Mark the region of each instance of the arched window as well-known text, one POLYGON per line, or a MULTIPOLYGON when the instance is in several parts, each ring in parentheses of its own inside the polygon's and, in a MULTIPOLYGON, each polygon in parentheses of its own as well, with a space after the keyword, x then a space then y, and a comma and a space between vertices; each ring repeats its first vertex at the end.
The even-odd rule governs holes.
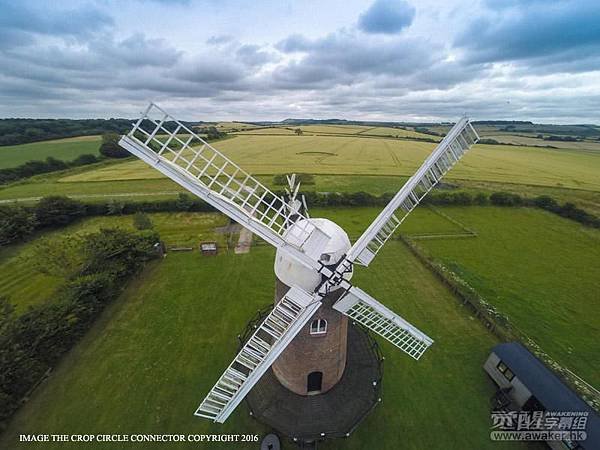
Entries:
POLYGON ((327 321, 324 319, 316 319, 311 323, 310 330, 310 334, 315 335, 325 334, 327 331, 327 321))

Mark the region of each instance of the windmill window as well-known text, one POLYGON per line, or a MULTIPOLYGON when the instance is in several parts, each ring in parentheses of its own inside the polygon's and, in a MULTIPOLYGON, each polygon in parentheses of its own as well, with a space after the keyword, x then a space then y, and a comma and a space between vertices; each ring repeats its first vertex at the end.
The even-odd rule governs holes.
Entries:
POLYGON ((332 255, 331 254, 323 253, 320 257, 320 262, 324 263, 329 263, 331 260, 332 255))
POLYGON ((316 319, 311 323, 310 330, 310 334, 313 335, 317 335, 326 334, 327 330, 327 321, 324 319, 316 319))
POLYGON ((497 366, 498 369, 508 381, 512 381, 514 377, 514 373, 508 367, 504 362, 500 361, 497 366))

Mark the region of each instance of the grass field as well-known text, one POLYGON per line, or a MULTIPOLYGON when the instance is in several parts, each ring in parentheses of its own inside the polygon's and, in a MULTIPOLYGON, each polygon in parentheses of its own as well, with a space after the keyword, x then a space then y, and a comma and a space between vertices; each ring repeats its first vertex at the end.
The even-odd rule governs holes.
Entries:
POLYGON ((561 148, 566 148, 582 150, 600 151, 600 142, 596 141, 567 142, 563 141, 549 141, 537 138, 534 134, 530 136, 518 134, 515 135, 506 133, 500 133, 498 134, 493 134, 485 135, 485 138, 490 138, 502 143, 508 143, 517 145, 540 146, 551 146, 561 148))
POLYGON ((255 129, 253 128, 249 128, 234 134, 239 135, 295 135, 294 128, 276 126, 278 127, 269 127, 263 128, 263 127, 255 129))
MULTIPOLYGON (((36 238, 26 243, 13 245, 0 249, 0 295, 7 296, 18 312, 24 312, 28 307, 47 301, 61 284, 61 279, 40 273, 34 269, 30 263, 36 238)), ((209 213, 199 214, 183 213, 158 213, 149 215, 155 227, 168 247, 197 247, 200 241, 213 240, 217 241, 222 249, 226 248, 226 235, 214 233, 215 227, 226 225, 229 219, 219 213, 209 213)), ((90 233, 106 227, 117 227, 134 231, 132 215, 125 216, 97 217, 82 220, 63 229, 45 233, 44 237, 51 239, 77 234, 90 233)))
MULTIPOLYGON (((449 207, 442 210, 478 233, 475 239, 433 240, 418 241, 418 245, 461 276, 513 323, 533 339, 556 360, 595 386, 600 385, 600 356, 597 337, 600 332, 600 297, 597 292, 600 278, 600 232, 536 209, 483 207, 460 208, 449 207)), ((410 216, 405 225, 413 227, 419 218, 410 216)))
POLYGON ((30 160, 44 160, 50 156, 61 160, 70 161, 83 154, 99 154, 99 148, 101 141, 100 136, 80 136, 82 137, 69 138, 31 143, 12 146, 4 146, 0 147, 0 169, 18 166, 30 160))
MULTIPOLYGON (((434 144, 408 141, 324 136, 254 136, 246 135, 220 142, 217 147, 252 174, 273 174, 293 171, 320 174, 397 175, 410 176, 433 148, 434 144)), ((464 179, 474 181, 485 181, 583 189, 600 191, 600 153, 563 149, 544 149, 529 147, 479 145, 466 155, 448 176, 449 180, 464 179)), ((62 182, 105 181, 161 178, 160 174, 140 161, 133 161, 63 178, 62 182)))
MULTIPOLYGON (((190 415, 234 354, 235 337, 256 309, 269 301, 273 292, 272 249, 262 244, 243 257, 223 254, 215 258, 203 258, 197 253, 171 253, 164 261, 152 263, 111 308, 20 413, 0 441, 0 448, 26 448, 15 441, 19 433, 117 433, 260 433, 267 431, 239 409, 225 426, 211 425, 190 415)), ((539 210, 526 208, 448 207, 440 209, 455 221, 421 206, 403 223, 400 232, 407 234, 457 234, 465 231, 455 220, 478 232, 475 238, 422 240, 417 244, 455 271, 555 359, 597 387, 600 383, 600 358, 596 344, 599 327, 600 232, 539 210)), ((401 439, 404 448, 494 448, 524 448, 489 442, 489 399, 494 389, 480 368, 495 340, 398 241, 391 241, 368 270, 357 269, 355 279, 358 284, 437 340, 421 362, 414 363, 384 342, 386 361, 383 403, 350 440, 324 444, 322 448, 396 448, 401 439)), ((395 192, 433 148, 435 144, 360 136, 411 133, 398 129, 370 127, 308 125, 303 136, 292 135, 294 127, 248 131, 214 145, 270 186, 274 174, 293 171, 315 173, 315 184, 304 187, 319 192, 395 192)), ((509 191, 531 196, 548 193, 561 201, 572 201, 600 216, 600 151, 583 147, 548 149, 520 146, 478 145, 449 173, 448 182, 476 191, 509 191)), ((62 193, 88 199, 118 198, 143 200, 172 197, 183 190, 137 160, 41 176, 0 189, 0 201, 62 193)), ((26 261, 35 241, 0 249, 0 295, 8 295, 19 311, 49 299, 61 281, 35 272, 26 261)), ((168 245, 195 246, 202 240, 217 240, 222 245, 226 236, 214 234, 214 228, 228 222, 221 214, 151 214, 156 227, 168 245)), ((0 168, 12 165, 21 151, 59 158, 66 145, 77 156, 99 146, 99 137, 88 137, 0 148, 0 168)), ((311 216, 333 218, 355 239, 379 212, 380 208, 320 209, 310 208, 311 216)), ((93 231, 109 225, 132 229, 132 216, 90 218, 47 236, 93 231)), ((569 146, 573 143, 542 141, 534 137, 516 136, 515 144, 569 146)))
MULTIPOLYGON (((245 255, 222 255, 215 258, 203 258, 195 253, 170 254, 164 261, 152 263, 126 291, 17 415, 0 440, 0 446, 17 449, 30 446, 18 442, 19 433, 175 433, 263 433, 267 430, 249 417, 243 404, 224 425, 217 425, 192 417, 195 407, 233 356, 236 346, 235 337, 255 311, 272 299, 274 280, 272 272, 273 249, 261 245, 245 255)), ((401 243, 392 240, 369 270, 357 270, 355 282, 432 336, 437 342, 419 362, 415 362, 386 343, 382 343, 386 359, 382 403, 348 440, 333 441, 320 446, 326 449, 398 448, 399 442, 405 449, 512 449, 527 448, 518 444, 492 442, 489 438, 489 399, 495 389, 480 368, 495 340, 408 251, 401 243)), ((330 210, 328 215, 352 232, 364 228, 376 210, 330 210)), ((195 444, 170 444, 170 448, 203 448, 195 444)), ((87 448, 118 449, 120 445, 91 445, 87 448)), ((127 448, 155 448, 159 445, 133 445, 127 448)), ((229 444, 217 445, 210 444, 210 448, 231 448, 229 444)), ((255 444, 246 446, 239 444, 235 448, 256 448, 255 444)), ((66 448, 52 443, 44 448, 66 448)))

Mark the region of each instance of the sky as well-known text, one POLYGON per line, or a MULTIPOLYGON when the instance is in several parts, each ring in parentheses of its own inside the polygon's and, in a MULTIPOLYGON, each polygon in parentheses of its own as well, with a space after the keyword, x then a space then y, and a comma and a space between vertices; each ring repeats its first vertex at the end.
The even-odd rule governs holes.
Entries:
POLYGON ((0 0, 0 117, 65 118, 136 117, 148 102, 154 101, 182 120, 282 120, 286 118, 342 118, 352 120, 421 121, 455 120, 464 113, 475 119, 522 120, 550 123, 600 123, 600 0, 295 0, 84 0, 78 1, 0 0))

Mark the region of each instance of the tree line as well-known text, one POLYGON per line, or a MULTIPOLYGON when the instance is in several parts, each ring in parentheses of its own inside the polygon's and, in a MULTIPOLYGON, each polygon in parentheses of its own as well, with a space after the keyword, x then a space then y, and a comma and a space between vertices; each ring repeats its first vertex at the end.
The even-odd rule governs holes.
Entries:
POLYGON ((46 140, 89 135, 97 135, 110 132, 121 134, 125 133, 131 128, 133 121, 128 119, 85 119, 81 120, 61 119, 29 119, 15 118, 13 119, 0 119, 0 146, 21 144, 46 140))
MULTIPOLYGON (((98 135, 107 133, 124 134, 130 130, 135 120, 119 118, 103 119, 42 119, 9 118, 0 120, 0 146, 13 145, 56 139, 81 136, 98 135)), ((170 131, 174 131, 177 126, 174 121, 164 122, 163 127, 170 131)), ((194 127, 205 123, 197 120, 197 122, 182 122, 185 126, 194 127)))
MULTIPOLYGON (((64 226, 86 216, 104 216, 142 213, 165 212, 214 212, 214 208, 202 200, 182 192, 176 198, 156 201, 122 201, 113 199, 102 202, 91 202, 85 203, 68 197, 58 196, 45 197, 33 206, 25 206, 14 204, 0 206, 0 247, 24 239, 37 230, 64 226)), ((531 198, 505 192, 495 192, 489 195, 483 192, 447 191, 432 191, 424 200, 423 204, 468 206, 475 205, 489 205, 513 207, 523 206, 540 208, 591 227, 600 228, 600 219, 570 202, 560 203, 555 199, 546 195, 531 198)), ((303 193, 308 204, 312 207, 357 206, 374 206, 383 207, 391 200, 393 194, 374 195, 364 192, 322 194, 308 191, 303 193)), ((280 196, 284 196, 285 192, 276 192, 280 196)))
POLYGON ((98 232, 82 236, 73 236, 53 241, 42 240, 34 251, 30 263, 40 271, 62 278, 63 284, 49 301, 31 307, 24 313, 18 315, 7 298, 0 297, 0 424, 5 421, 18 409, 24 398, 51 368, 55 367, 60 359, 85 333, 108 303, 119 295, 128 279, 143 267, 145 262, 156 256, 154 247, 159 238, 154 232, 132 233, 115 229, 103 229, 98 232))

